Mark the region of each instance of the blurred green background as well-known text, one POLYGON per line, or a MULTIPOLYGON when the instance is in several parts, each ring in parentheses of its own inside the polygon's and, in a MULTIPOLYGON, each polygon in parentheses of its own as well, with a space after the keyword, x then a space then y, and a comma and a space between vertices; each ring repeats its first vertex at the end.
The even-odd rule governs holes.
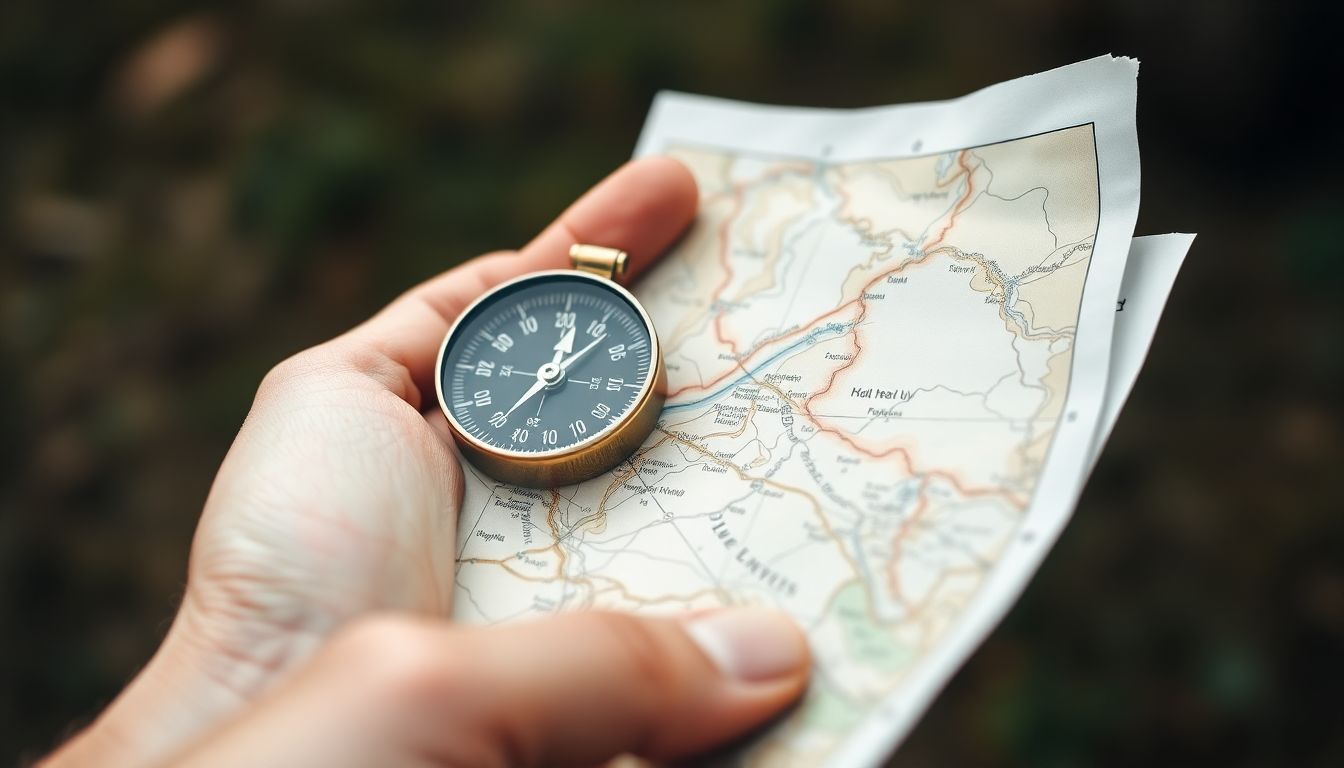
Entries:
POLYGON ((407 286, 478 252, 522 244, 568 202, 628 156, 653 93, 665 87, 780 104, 855 106, 952 97, 998 81, 1111 51, 1141 57, 1139 121, 1145 194, 1138 232, 1199 231, 1144 373, 1070 526, 1018 606, 948 688, 894 761, 901 765, 1344 765, 1344 254, 1338 4, 1025 0, 966 2, 424 2, 248 1, 214 5, 143 0, 83 6, 20 0, 0 11, 0 754, 34 758, 96 712, 151 654, 181 594, 190 534, 215 470, 263 373, 282 357, 351 326, 407 286))

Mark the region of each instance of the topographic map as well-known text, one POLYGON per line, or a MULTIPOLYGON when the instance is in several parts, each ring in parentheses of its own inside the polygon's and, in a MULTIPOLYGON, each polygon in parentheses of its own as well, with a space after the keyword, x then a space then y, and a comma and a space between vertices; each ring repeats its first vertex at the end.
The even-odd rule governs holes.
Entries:
MULTIPOLYGON (((693 171, 703 197, 697 224, 636 289, 663 341, 670 393, 658 427, 639 452, 612 472, 578 486, 542 491, 510 487, 470 469, 459 534, 456 616, 470 622, 495 622, 582 608, 677 612, 726 604, 760 603, 787 610, 808 631, 817 664, 802 706, 730 760, 765 765, 865 764, 884 760, 949 676, 1010 605, 1067 519, 1090 466, 1103 420, 1112 326, 1137 206, 1138 165, 1133 133, 1135 63, 1104 57, 941 104, 842 113, 754 106, 664 94, 655 106, 638 151, 673 154, 693 171)), ((1151 334, 1175 269, 1159 278, 1144 334, 1151 334)), ((1127 366, 1137 375, 1147 340, 1127 366)), ((1189 240, 1171 244, 1177 266, 1189 240)))

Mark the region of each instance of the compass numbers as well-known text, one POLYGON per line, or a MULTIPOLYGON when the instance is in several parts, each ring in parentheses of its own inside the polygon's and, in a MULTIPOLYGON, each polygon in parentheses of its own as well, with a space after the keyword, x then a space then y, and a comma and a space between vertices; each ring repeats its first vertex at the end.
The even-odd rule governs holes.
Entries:
POLYGON ((536 317, 524 314, 517 324, 524 336, 534 333, 538 330, 539 324, 536 317))
POLYGON ((585 277, 551 274, 519 281, 487 296, 456 326, 444 349, 440 384, 446 410, 456 430, 488 448, 523 453, 559 452, 601 437, 629 414, 645 393, 654 369, 655 344, 640 312, 617 289, 585 277))

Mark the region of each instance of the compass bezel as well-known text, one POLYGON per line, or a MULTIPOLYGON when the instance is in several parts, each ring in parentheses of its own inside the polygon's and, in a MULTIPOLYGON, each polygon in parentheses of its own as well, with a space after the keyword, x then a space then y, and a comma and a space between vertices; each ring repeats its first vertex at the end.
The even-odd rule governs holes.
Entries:
POLYGON ((453 323, 440 346, 435 365, 435 389, 440 408, 447 419, 451 434, 461 453, 475 465, 497 479, 532 487, 558 487, 596 476, 618 464, 636 450, 655 426, 666 397, 666 376, 660 342, 651 318, 636 298, 621 285, 599 276, 575 270, 559 269, 541 271, 521 276, 498 285, 472 302, 453 323), (651 367, 634 402, 624 415, 578 442, 551 450, 521 451, 491 445, 469 434, 453 413, 444 393, 446 355, 460 331, 472 320, 512 293, 540 281, 569 281, 586 282, 612 293, 630 307, 647 330, 651 352, 651 367))

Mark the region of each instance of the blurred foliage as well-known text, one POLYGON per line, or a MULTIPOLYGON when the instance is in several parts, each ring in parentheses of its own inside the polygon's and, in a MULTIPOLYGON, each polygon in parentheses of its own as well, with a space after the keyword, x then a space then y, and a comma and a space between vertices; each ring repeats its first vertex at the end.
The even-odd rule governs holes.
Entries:
POLYGON ((904 765, 1344 764, 1344 518, 1344 413, 1344 244, 1340 232, 1340 76, 1338 4, 1023 0, 913 4, 879 0, 638 3, 277 0, 219 4, 142 0, 88 7, 17 0, 0 9, 0 449, 0 753, 34 757, 106 702, 150 655, 180 594, 191 532, 213 474, 263 372, 282 357, 347 328, 409 285, 478 252, 521 244, 575 196, 628 156, 653 93, 667 87, 765 102, 852 106, 952 97, 990 83, 1110 51, 1139 56, 1145 197, 1139 232, 1200 231, 1142 378, 1071 525, 1020 604, 953 682, 895 760, 904 765))

